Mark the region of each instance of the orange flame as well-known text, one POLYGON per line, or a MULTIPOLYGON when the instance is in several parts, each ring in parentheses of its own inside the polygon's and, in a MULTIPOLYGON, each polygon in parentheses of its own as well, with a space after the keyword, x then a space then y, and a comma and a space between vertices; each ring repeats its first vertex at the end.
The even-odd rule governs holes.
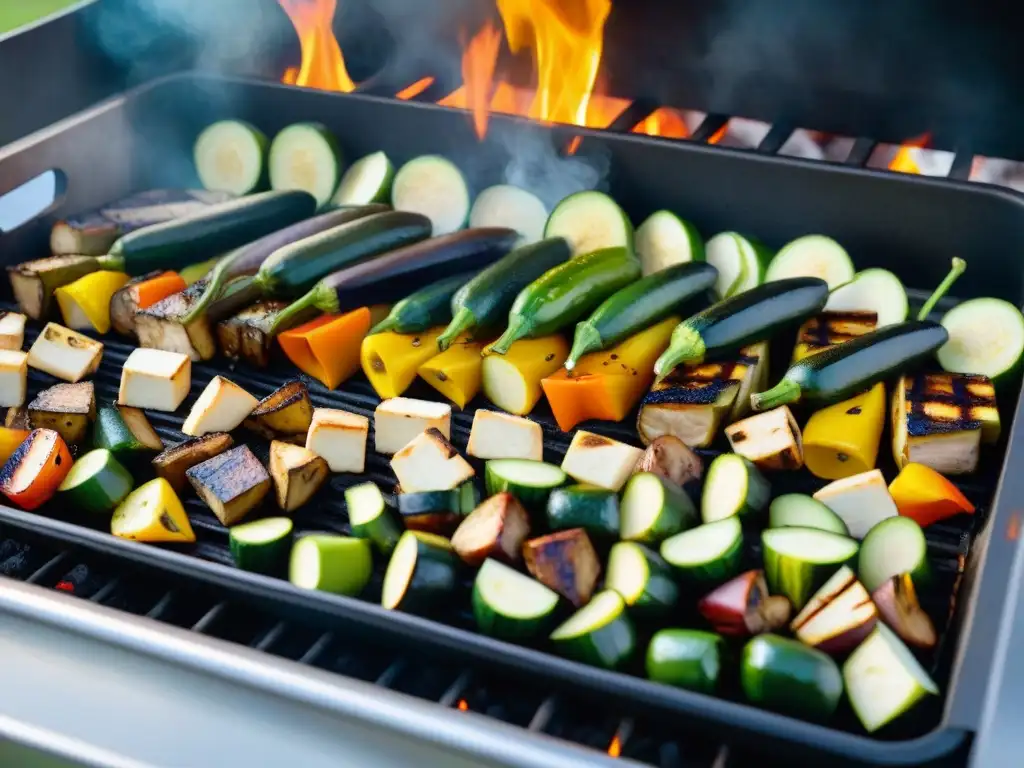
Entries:
POLYGON ((469 708, 467 701, 463 698, 460 698, 458 701, 456 706, 458 710, 463 711, 467 711, 469 708))
POLYGON ((338 0, 277 0, 291 21, 299 37, 301 50, 301 65, 296 72, 293 67, 286 71, 282 79, 283 83, 327 90, 349 92, 356 88, 348 73, 340 46, 333 32, 333 20, 338 0))
POLYGON ((607 749, 607 753, 610 757, 617 758, 621 755, 622 745, 620 735, 616 732, 607 749))
POLYGON ((659 136, 678 139, 687 138, 690 134, 683 115, 680 111, 667 107, 660 107, 632 128, 632 132, 652 136, 659 136))
POLYGON ((422 93, 434 83, 435 78, 431 76, 427 76, 413 83, 399 91, 395 94, 395 98, 402 100, 406 100, 411 99, 422 93))
POLYGON ((920 174, 921 170, 917 162, 917 150, 925 148, 930 144, 931 138, 930 132, 921 135, 908 140, 902 144, 889 164, 889 170, 905 173, 920 174))

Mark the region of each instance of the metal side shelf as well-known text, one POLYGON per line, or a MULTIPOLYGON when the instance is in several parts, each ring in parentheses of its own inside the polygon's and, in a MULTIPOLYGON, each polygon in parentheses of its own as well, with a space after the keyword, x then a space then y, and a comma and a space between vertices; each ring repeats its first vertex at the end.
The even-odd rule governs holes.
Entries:
POLYGON ((430 765, 449 767, 494 766, 550 768, 557 766, 640 766, 631 760, 616 759, 467 712, 453 711, 415 698, 138 617, 38 587, 0 577, 0 666, 5 676, 0 695, 0 755, 2 764, 199 768, 229 765, 262 766, 298 765, 307 768, 430 765))

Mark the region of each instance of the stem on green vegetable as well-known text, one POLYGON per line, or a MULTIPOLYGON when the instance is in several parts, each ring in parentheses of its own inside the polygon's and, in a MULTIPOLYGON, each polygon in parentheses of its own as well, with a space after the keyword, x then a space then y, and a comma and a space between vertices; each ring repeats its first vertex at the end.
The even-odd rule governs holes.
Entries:
POLYGON ((668 348, 657 360, 654 367, 657 381, 661 380, 680 364, 702 362, 706 353, 705 343, 699 332, 681 323, 673 332, 671 342, 668 348))
POLYGON ((489 347, 489 351, 501 355, 506 354, 514 342, 526 336, 529 332, 529 326, 522 316, 510 317, 508 329, 489 347))
POLYGON ((764 392, 751 394, 751 408, 755 411, 764 411, 773 409, 780 406, 798 402, 801 396, 801 388, 798 383, 789 379, 783 378, 776 386, 764 392))
POLYGON ((955 256, 952 260, 952 265, 951 270, 922 307, 917 316, 917 320, 925 320, 938 302, 948 291, 960 276, 967 268, 966 262, 961 258, 955 256))
POLYGON ((275 337, 279 331, 289 328, 296 318, 308 310, 315 308, 320 309, 318 298, 318 291, 319 283, 304 295, 278 312, 268 331, 268 337, 275 337))
POLYGON ((472 328, 476 325, 476 319, 472 312, 467 307, 461 307, 454 316, 447 328, 437 339, 438 348, 442 351, 446 351, 461 333, 472 328))
POLYGON ((567 370, 571 371, 583 355, 589 352, 601 349, 603 341, 599 332, 588 322, 584 321, 577 324, 571 351, 564 365, 567 370))
POLYGON ((208 274, 206 285, 202 293, 182 319, 183 324, 188 324, 203 313, 221 295, 229 277, 228 272, 231 265, 231 259, 223 259, 208 274))

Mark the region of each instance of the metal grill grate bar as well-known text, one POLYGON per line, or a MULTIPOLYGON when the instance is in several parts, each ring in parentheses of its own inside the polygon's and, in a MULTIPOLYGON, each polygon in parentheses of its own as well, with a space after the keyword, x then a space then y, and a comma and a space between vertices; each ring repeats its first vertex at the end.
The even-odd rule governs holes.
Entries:
POLYGON ((32 573, 24 582, 31 584, 37 584, 52 575, 59 569, 70 559, 70 555, 68 551, 63 551, 53 557, 32 573))
POLYGON ((444 693, 439 700, 440 705, 446 707, 453 707, 459 699, 463 698, 465 693, 471 685, 473 680, 473 675, 471 671, 467 670, 459 675, 444 693))
POLYGON ((553 695, 546 698, 538 708, 528 725, 528 730, 532 731, 543 732, 548 728, 560 705, 560 701, 558 695, 553 695))
POLYGON ((878 141, 868 138, 862 137, 856 139, 852 148, 844 163, 845 165, 857 167, 864 167, 870 159, 878 141))
POLYGON ((200 618, 191 628, 194 631, 205 635, 221 618, 227 607, 226 602, 220 602, 215 605, 200 618))
POLYGON ((297 661, 302 664, 314 665, 331 645, 334 641, 334 633, 328 632, 319 637, 305 653, 297 661))

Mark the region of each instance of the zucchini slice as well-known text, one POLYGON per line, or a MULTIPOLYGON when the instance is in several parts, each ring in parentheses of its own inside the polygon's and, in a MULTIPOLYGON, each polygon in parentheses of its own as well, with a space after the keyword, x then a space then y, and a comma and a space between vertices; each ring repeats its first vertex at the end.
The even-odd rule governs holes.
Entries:
POLYGON ((874 592, 889 579, 902 573, 909 573, 917 586, 927 583, 930 573, 926 539, 920 525, 910 517, 896 516, 884 520, 873 527, 862 540, 857 567, 858 575, 869 592, 874 592))
POLYGON ((283 573, 291 547, 293 527, 292 519, 284 517, 271 517, 231 527, 229 531, 229 547, 236 566, 240 569, 253 572, 274 575, 283 573))
POLYGON ((1024 360, 1024 316, 1018 308, 1009 302, 994 298, 980 298, 963 302, 945 314, 940 322, 949 334, 949 340, 937 352, 938 361, 945 371, 985 375, 997 384, 1019 372, 1024 360))
POLYGON ((197 174, 203 187, 208 190, 227 192, 236 195, 244 195, 255 191, 261 187, 265 180, 265 157, 268 143, 265 135, 249 123, 233 120, 226 120, 213 123, 201 132, 194 145, 193 154, 197 174))
POLYGON ((669 537, 698 525, 700 521, 696 508, 687 494, 679 487, 652 472, 641 472, 631 477, 625 487, 621 502, 621 514, 620 537, 625 541, 634 541, 654 545, 669 537))
POLYGON ((610 196, 598 191, 582 191, 569 195, 556 205, 546 223, 544 237, 562 237, 571 245, 573 257, 612 247, 623 247, 631 251, 633 247, 633 227, 627 215, 610 196))
POLYGON ((475 200, 469 215, 469 226, 473 228, 488 227, 507 227, 520 233, 522 239, 519 244, 524 245, 540 241, 544 236, 544 230, 548 215, 547 209, 538 197, 527 191, 515 186, 503 184, 490 187, 482 191, 475 200))
POLYGON ((332 201, 336 205, 347 206, 364 205, 376 202, 385 202, 389 200, 395 171, 393 165, 384 151, 377 151, 359 159, 348 168, 342 177, 332 201))
POLYGON ((496 560, 486 559, 475 578, 472 594, 472 608, 478 629, 485 635, 512 640, 528 639, 544 634, 553 622, 559 602, 558 594, 539 582, 496 560))
POLYGON ((552 490, 565 484, 567 478, 566 474, 560 467, 544 462, 519 459, 496 459, 485 462, 485 485, 488 496, 504 491, 510 492, 529 510, 541 511, 545 509, 552 490))
POLYGON ((714 693, 717 687, 724 654, 726 649, 723 638, 712 632, 688 629, 662 629, 652 636, 646 655, 646 672, 649 679, 661 683, 704 693, 714 693))
POLYGON ((844 248, 833 239, 822 235, 807 235, 796 239, 783 246, 769 264, 765 274, 765 281, 769 282, 796 277, 816 277, 825 281, 832 290, 853 280, 855 273, 852 261, 844 248))
POLYGON ((375 483, 367 482, 347 488, 344 493, 352 536, 369 539, 382 554, 388 555, 394 550, 402 531, 390 513, 382 493, 375 483))
POLYGON ((720 272, 715 285, 715 292, 720 299, 725 299, 760 285, 765 280, 765 271, 770 255, 762 245, 736 232, 730 231, 717 234, 706 243, 705 260, 720 272))
POLYGON ((546 508, 549 528, 554 531, 576 528, 581 528, 596 539, 613 539, 618 536, 620 524, 619 502, 617 494, 613 491, 586 484, 576 484, 554 489, 549 496, 546 508))
POLYGON ((795 610, 800 611, 816 591, 837 571, 854 560, 858 551, 858 542, 853 539, 824 531, 805 528, 772 528, 762 532, 762 545, 766 578, 771 593, 784 595, 789 598, 795 610))
POLYGON ((843 677, 834 660, 822 651, 806 646, 796 640, 769 634, 756 636, 747 643, 742 652, 740 679, 743 690, 748 700, 757 705, 769 710, 809 720, 824 721, 835 711, 843 692, 843 677))
POLYGON ((618 592, 630 608, 635 610, 638 615, 656 616, 669 614, 678 601, 679 591, 668 564, 655 552, 640 544, 633 542, 619 542, 610 549, 604 587, 618 592))
POLYGON ((878 268, 872 268, 857 273, 851 281, 832 290, 824 311, 839 312, 874 312, 877 316, 877 328, 905 321, 909 313, 909 304, 905 288, 898 278, 890 271, 878 268))
POLYGON ((275 136, 269 148, 268 164, 270 185, 275 190, 303 190, 312 195, 320 208, 330 200, 339 183, 342 167, 342 158, 335 140, 326 127, 318 123, 296 123, 286 127, 275 136))
POLYGON ((391 556, 383 582, 381 604, 386 609, 414 612, 427 612, 450 601, 458 583, 459 561, 449 541, 443 537, 419 531, 405 531, 399 540, 391 556))
POLYGON ((463 228, 469 214, 470 198, 467 184, 461 172, 454 163, 438 155, 427 155, 415 158, 404 164, 395 175, 392 187, 392 205, 395 210, 408 211, 422 214, 431 220, 433 236, 445 235, 463 228))
POLYGON ((769 528, 796 527, 818 529, 844 536, 849 536, 849 530, 841 518, 826 505, 810 496, 795 493, 777 496, 769 506, 769 528))
POLYGON ((636 231, 635 241, 636 253, 640 260, 643 275, 646 276, 677 264, 704 260, 704 243, 695 226, 667 210, 660 210, 650 215, 636 231))
POLYGON ((707 471, 701 501, 701 516, 706 524, 734 516, 749 518, 761 512, 769 502, 771 490, 768 482, 752 462, 736 454, 722 454, 713 460, 707 471))
POLYGON ((306 589, 314 589, 336 594, 354 596, 359 594, 369 582, 372 572, 372 556, 369 542, 363 539, 332 534, 313 534, 304 536, 297 541, 292 549, 289 567, 289 579, 295 586, 306 589))
POLYGON ((743 531, 738 517, 732 516, 696 527, 669 538, 661 543, 660 554, 687 581, 702 585, 724 582, 738 574, 741 562, 743 538, 743 531))
POLYGON ((93 514, 109 513, 129 495, 133 488, 134 482, 130 474, 117 460, 111 451, 100 448, 88 452, 76 461, 58 488, 62 498, 73 508, 78 508, 93 514))
POLYGON ((616 592, 609 589, 596 594, 588 604, 578 610, 552 633, 550 638, 558 652, 575 660, 609 669, 615 668, 630 658, 635 650, 636 640, 634 626, 627 613, 624 599, 616 592))

